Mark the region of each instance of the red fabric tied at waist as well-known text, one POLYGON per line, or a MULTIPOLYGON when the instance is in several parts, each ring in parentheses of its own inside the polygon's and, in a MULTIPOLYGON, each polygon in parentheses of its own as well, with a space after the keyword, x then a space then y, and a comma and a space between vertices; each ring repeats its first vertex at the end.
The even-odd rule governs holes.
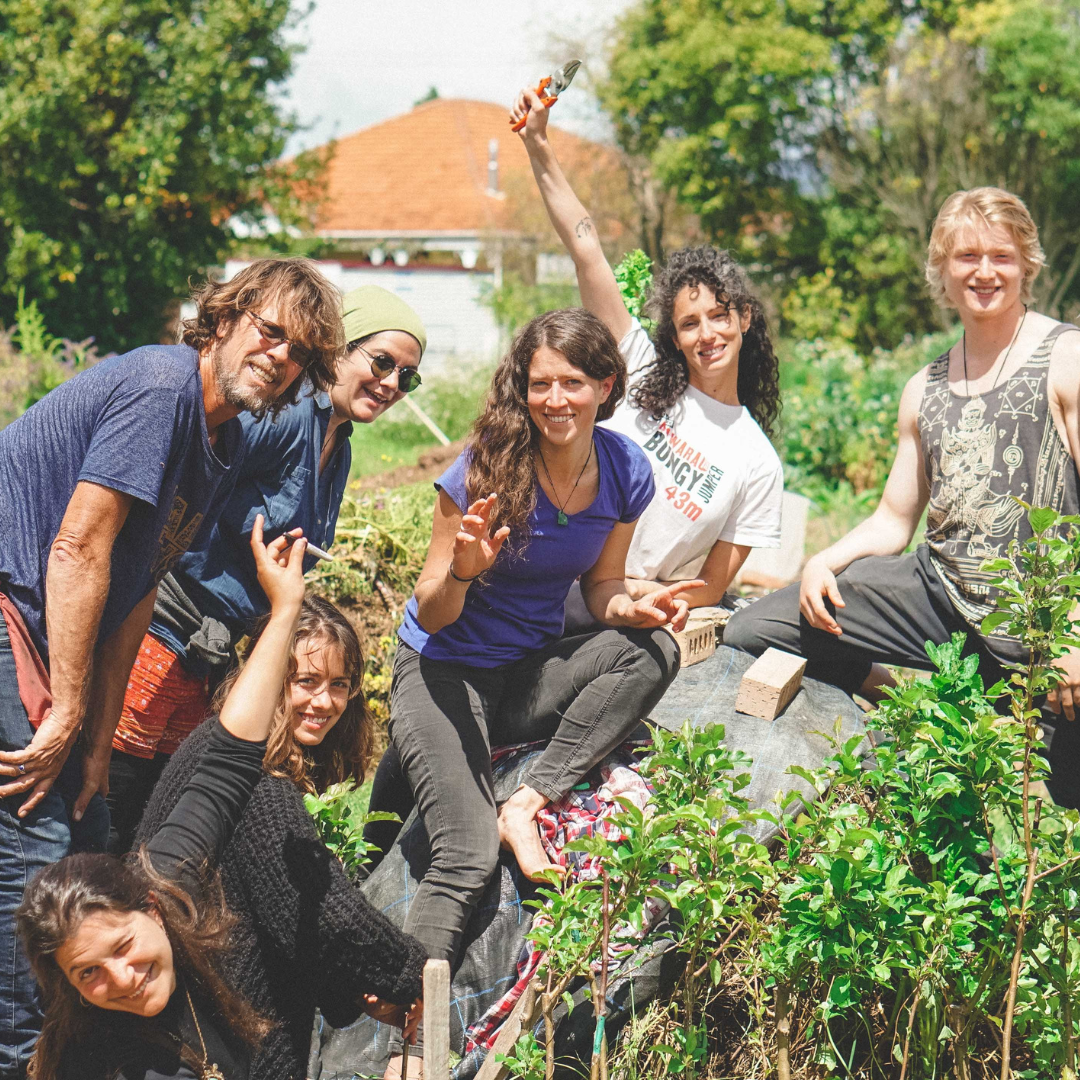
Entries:
POLYGON ((51 683, 49 673, 40 657, 18 610, 7 596, 0 591, 0 610, 7 628, 16 669, 20 697, 32 726, 36 730, 52 708, 51 683))

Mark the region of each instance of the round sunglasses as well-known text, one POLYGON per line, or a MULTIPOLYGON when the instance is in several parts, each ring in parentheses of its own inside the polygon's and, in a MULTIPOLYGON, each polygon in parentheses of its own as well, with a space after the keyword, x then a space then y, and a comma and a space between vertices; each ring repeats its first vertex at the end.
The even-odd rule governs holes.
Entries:
POLYGON ((373 355, 361 345, 354 346, 365 354, 373 371, 381 380, 387 378, 394 372, 398 372, 398 389, 403 393, 407 394, 418 388, 422 382, 420 374, 415 367, 397 365, 394 359, 384 354, 373 355))

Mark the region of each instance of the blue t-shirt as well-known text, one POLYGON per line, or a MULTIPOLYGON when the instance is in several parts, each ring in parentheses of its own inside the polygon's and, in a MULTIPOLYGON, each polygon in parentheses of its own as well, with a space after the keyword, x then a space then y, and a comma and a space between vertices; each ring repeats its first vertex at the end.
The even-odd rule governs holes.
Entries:
MULTIPOLYGON (((599 469, 599 492, 590 507, 570 516, 567 526, 557 524, 557 509, 537 483, 536 506, 530 518, 530 538, 523 553, 516 554, 504 547, 485 579, 474 583, 467 591, 464 607, 458 619, 431 636, 418 623, 416 595, 409 600, 399 638, 427 658, 487 668, 513 662, 559 638, 563 632, 565 599, 573 582, 595 564, 615 524, 635 522, 653 498, 654 488, 651 466, 642 451, 624 435, 598 427, 593 431, 599 469)), ((464 513, 470 503, 465 488, 467 457, 462 453, 436 483, 464 513)))
MULTIPOLYGON (((264 514, 266 542, 299 526, 309 541, 326 549, 333 543, 339 510, 351 468, 350 422, 340 425, 334 452, 320 475, 318 463, 333 407, 326 392, 312 395, 308 386, 297 403, 276 416, 257 420, 249 414, 242 414, 243 454, 231 493, 204 544, 193 545, 173 569, 173 578, 200 612, 224 622, 235 640, 248 631, 250 622, 270 609, 258 580, 249 537, 257 514, 264 514)), ((149 629, 179 656, 187 658, 187 642, 178 641, 172 628, 156 618, 149 629)), ((312 554, 305 559, 305 569, 310 569, 318 560, 312 554)))
POLYGON ((230 477, 241 447, 240 421, 233 419, 218 427, 216 447, 209 445, 197 351, 187 346, 152 346, 104 360, 52 391, 0 433, 0 587, 18 607, 43 661, 48 662, 45 610, 46 572, 50 549, 77 483, 86 480, 135 497, 112 549, 110 589, 99 627, 99 642, 110 636, 188 548, 207 534, 218 505, 214 498, 230 477))

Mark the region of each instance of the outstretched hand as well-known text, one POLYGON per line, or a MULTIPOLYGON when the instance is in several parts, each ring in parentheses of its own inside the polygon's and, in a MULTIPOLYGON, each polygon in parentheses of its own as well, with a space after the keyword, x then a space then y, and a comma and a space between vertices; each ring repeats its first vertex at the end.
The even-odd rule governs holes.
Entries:
POLYGON ((423 1014, 423 1001, 420 997, 410 1006, 396 1005, 367 992, 363 995, 364 1003, 364 1012, 379 1022, 402 1029, 404 1039, 411 1044, 415 1042, 417 1029, 423 1014))
POLYGON ((509 534, 509 527, 503 526, 492 535, 490 530, 497 498, 495 493, 472 503, 461 520, 455 539, 450 567, 458 578, 474 578, 485 572, 493 564, 509 534))
POLYGON ((627 625, 643 628, 667 626, 673 631, 677 632, 683 629, 688 618, 689 606, 687 601, 676 595, 706 586, 706 581, 697 579, 690 581, 681 581, 654 591, 633 602, 626 613, 627 625))
POLYGON ((251 533, 251 546, 255 561, 258 579, 273 610, 291 606, 299 607, 303 600, 305 589, 303 574, 303 561, 307 542, 298 529, 278 537, 268 545, 263 543, 264 515, 258 514, 251 533))
POLYGON ((548 120, 548 109, 533 89, 525 88, 518 95, 510 111, 510 117, 511 123, 515 124, 524 117, 528 116, 525 126, 518 131, 519 136, 524 140, 532 138, 542 138, 546 135, 548 120))

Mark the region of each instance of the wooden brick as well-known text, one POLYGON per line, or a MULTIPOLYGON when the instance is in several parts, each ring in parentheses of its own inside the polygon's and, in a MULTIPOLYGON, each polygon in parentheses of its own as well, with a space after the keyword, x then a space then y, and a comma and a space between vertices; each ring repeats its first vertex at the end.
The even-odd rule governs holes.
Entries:
POLYGON ((540 1011, 540 984, 535 980, 530 982, 502 1026, 494 1044, 488 1052, 475 1080, 505 1080, 509 1073, 509 1066, 496 1060, 499 1055, 506 1055, 510 1053, 522 1033, 530 1030, 537 1021, 540 1011))
POLYGON ((803 674, 807 662, 804 658, 770 647, 743 675, 735 707, 736 711, 767 720, 774 720, 791 701, 800 688, 803 674))
POLYGON ((714 624, 710 621, 698 621, 690 620, 682 631, 672 633, 680 648, 682 668, 704 660, 715 652, 716 642, 716 633, 714 624))

